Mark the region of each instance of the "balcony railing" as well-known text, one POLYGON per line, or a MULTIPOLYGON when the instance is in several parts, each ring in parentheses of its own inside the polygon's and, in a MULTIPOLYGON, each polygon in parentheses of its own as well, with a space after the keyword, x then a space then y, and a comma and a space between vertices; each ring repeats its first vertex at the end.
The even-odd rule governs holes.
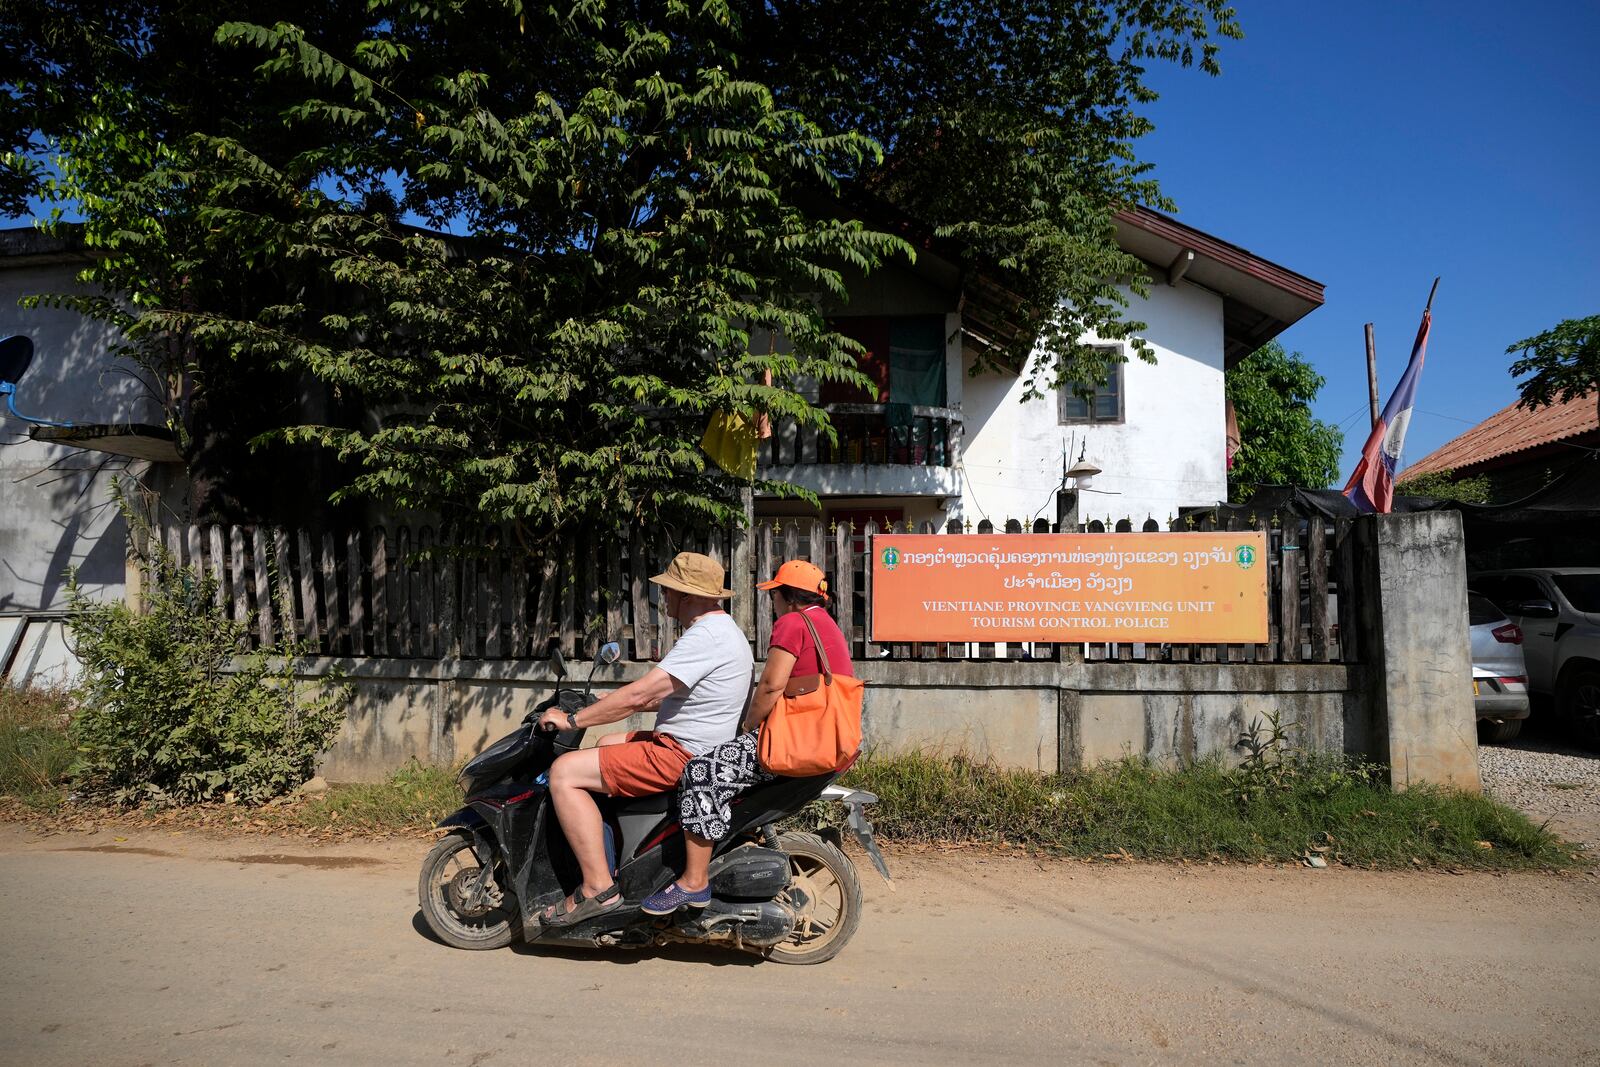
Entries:
POLYGON ((775 424, 773 436, 762 442, 757 463, 765 468, 817 465, 858 465, 947 468, 953 466, 960 453, 964 419, 959 409, 903 405, 867 404, 834 404, 825 406, 837 435, 836 443, 813 427, 798 428, 790 419, 775 424))

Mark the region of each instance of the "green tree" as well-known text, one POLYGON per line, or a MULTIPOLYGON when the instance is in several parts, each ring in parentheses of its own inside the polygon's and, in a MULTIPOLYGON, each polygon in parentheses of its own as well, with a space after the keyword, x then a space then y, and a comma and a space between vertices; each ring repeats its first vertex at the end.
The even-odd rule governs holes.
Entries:
POLYGON ((1396 486, 1396 495, 1428 497, 1438 499, 1480 504, 1489 502, 1492 495, 1491 481, 1485 474, 1457 479, 1452 469, 1443 469, 1401 479, 1396 486))
POLYGON ((1241 443, 1229 479, 1238 486, 1261 484, 1325 488, 1335 480, 1344 436, 1338 427, 1314 418, 1310 406, 1325 381, 1299 353, 1288 353, 1278 341, 1269 341, 1226 373, 1226 396, 1233 406, 1241 443))
POLYGON ((1594 394, 1597 410, 1600 414, 1600 315, 1564 320, 1551 329, 1512 344, 1507 350, 1508 355, 1522 354, 1509 369, 1513 377, 1529 376, 1518 384, 1520 395, 1519 406, 1532 410, 1559 402, 1566 403, 1594 394))
POLYGON ((374 496, 411 508, 547 531, 578 521, 729 515, 737 486, 708 465, 696 445, 709 413, 768 414, 826 428, 826 416, 795 391, 801 380, 860 380, 853 343, 828 329, 823 308, 844 298, 848 276, 915 255, 911 239, 949 241, 966 263, 1002 276, 1024 330, 994 361, 1024 361, 1032 388, 1103 376, 1109 368, 1080 338, 1133 336, 1121 285, 1143 291, 1145 270, 1114 245, 1114 212, 1134 203, 1168 206, 1133 150, 1153 95, 1143 78, 1152 60, 1216 70, 1215 39, 1240 34, 1223 0, 889 4, 575 0, 542 8, 513 0, 137 1, 106 6, 79 0, 40 0, 0 8, 5 67, 8 204, 20 185, 80 217, 100 258, 85 273, 107 296, 75 303, 122 326, 131 355, 170 381, 184 449, 209 507, 239 510, 220 489, 243 442, 318 445, 349 465, 337 497, 374 496), (308 379, 322 387, 325 417, 302 421, 288 402, 308 379), (54 171, 29 171, 29 145, 53 155, 54 171))

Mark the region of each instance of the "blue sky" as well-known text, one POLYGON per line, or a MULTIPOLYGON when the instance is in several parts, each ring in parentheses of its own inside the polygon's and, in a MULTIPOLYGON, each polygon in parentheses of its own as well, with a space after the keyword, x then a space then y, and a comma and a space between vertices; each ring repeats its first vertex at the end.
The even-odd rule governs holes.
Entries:
POLYGON ((1600 68, 1593 51, 1600 34, 1600 4, 1531 0, 1511 7, 1483 2, 1300 4, 1237 0, 1245 41, 1224 43, 1221 77, 1159 67, 1151 72, 1162 98, 1149 112, 1159 128, 1140 147, 1182 220, 1326 284, 1326 304, 1280 336, 1286 347, 1303 352, 1327 379, 1315 414, 1346 429, 1343 475, 1351 469, 1368 432, 1363 323, 1375 323, 1381 406, 1403 369, 1433 277, 1442 275, 1426 362, 1403 459, 1414 461, 1517 398, 1505 347, 1565 319, 1600 313, 1600 68))

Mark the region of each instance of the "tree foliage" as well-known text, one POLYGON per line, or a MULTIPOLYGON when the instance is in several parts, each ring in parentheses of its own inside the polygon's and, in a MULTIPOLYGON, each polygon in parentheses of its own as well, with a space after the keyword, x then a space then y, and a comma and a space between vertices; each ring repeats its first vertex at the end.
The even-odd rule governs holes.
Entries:
POLYGON ((1551 329, 1512 344, 1507 350, 1508 355, 1522 354, 1509 369, 1513 377, 1529 376, 1518 384, 1521 407, 1533 410, 1559 402, 1566 403, 1594 393, 1597 408, 1600 412, 1600 315, 1564 320, 1551 329))
POLYGON ((1396 495, 1428 497, 1435 499, 1481 504, 1490 502, 1494 490, 1490 479, 1486 474, 1456 479, 1452 469, 1443 469, 1400 479, 1396 486, 1396 495))
MULTIPOLYGON (((549 531, 579 520, 727 516, 736 489, 696 448, 709 413, 767 414, 826 429, 826 417, 797 387, 818 380, 857 381, 855 344, 827 326, 852 277, 914 256, 917 242, 947 240, 967 269, 994 271, 1016 295, 1017 349, 990 356, 1026 364, 1031 388, 1103 377, 1108 367, 1079 337, 1131 337, 1120 284, 1142 289, 1144 269, 1112 239, 1118 208, 1164 201, 1135 153, 1150 61, 1216 70, 1216 38, 1239 36, 1224 0, 882 4, 578 0, 544 7, 513 0, 216 2, 41 0, 0 9, 5 55, 3 207, 34 194, 85 220, 86 240, 103 255, 86 273, 107 295, 73 303, 122 327, 130 355, 169 380, 187 459, 201 473, 242 442, 317 445, 347 464, 337 494, 549 531), (309 381, 323 390, 316 405, 297 397, 309 381), (42 149, 54 169, 31 167, 42 149)), ((249 505, 203 491, 224 512, 249 505)))
POLYGON ((1344 433, 1336 426, 1314 418, 1310 408, 1325 380, 1300 353, 1288 353, 1278 341, 1271 341, 1248 356, 1226 374, 1226 396, 1233 405, 1241 442, 1229 480, 1241 484, 1291 485, 1312 488, 1326 488, 1337 478, 1344 433))

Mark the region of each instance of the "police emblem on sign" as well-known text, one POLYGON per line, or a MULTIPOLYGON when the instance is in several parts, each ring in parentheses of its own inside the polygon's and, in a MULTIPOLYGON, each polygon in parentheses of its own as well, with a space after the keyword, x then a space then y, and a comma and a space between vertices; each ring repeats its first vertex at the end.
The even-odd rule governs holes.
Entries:
POLYGON ((891 546, 884 549, 881 555, 882 562, 886 570, 892 571, 896 568, 900 560, 900 554, 897 548, 891 546))
POLYGON ((1238 545, 1235 550, 1236 561, 1242 570, 1249 570, 1256 561, 1256 552, 1253 546, 1247 545, 1238 545))

